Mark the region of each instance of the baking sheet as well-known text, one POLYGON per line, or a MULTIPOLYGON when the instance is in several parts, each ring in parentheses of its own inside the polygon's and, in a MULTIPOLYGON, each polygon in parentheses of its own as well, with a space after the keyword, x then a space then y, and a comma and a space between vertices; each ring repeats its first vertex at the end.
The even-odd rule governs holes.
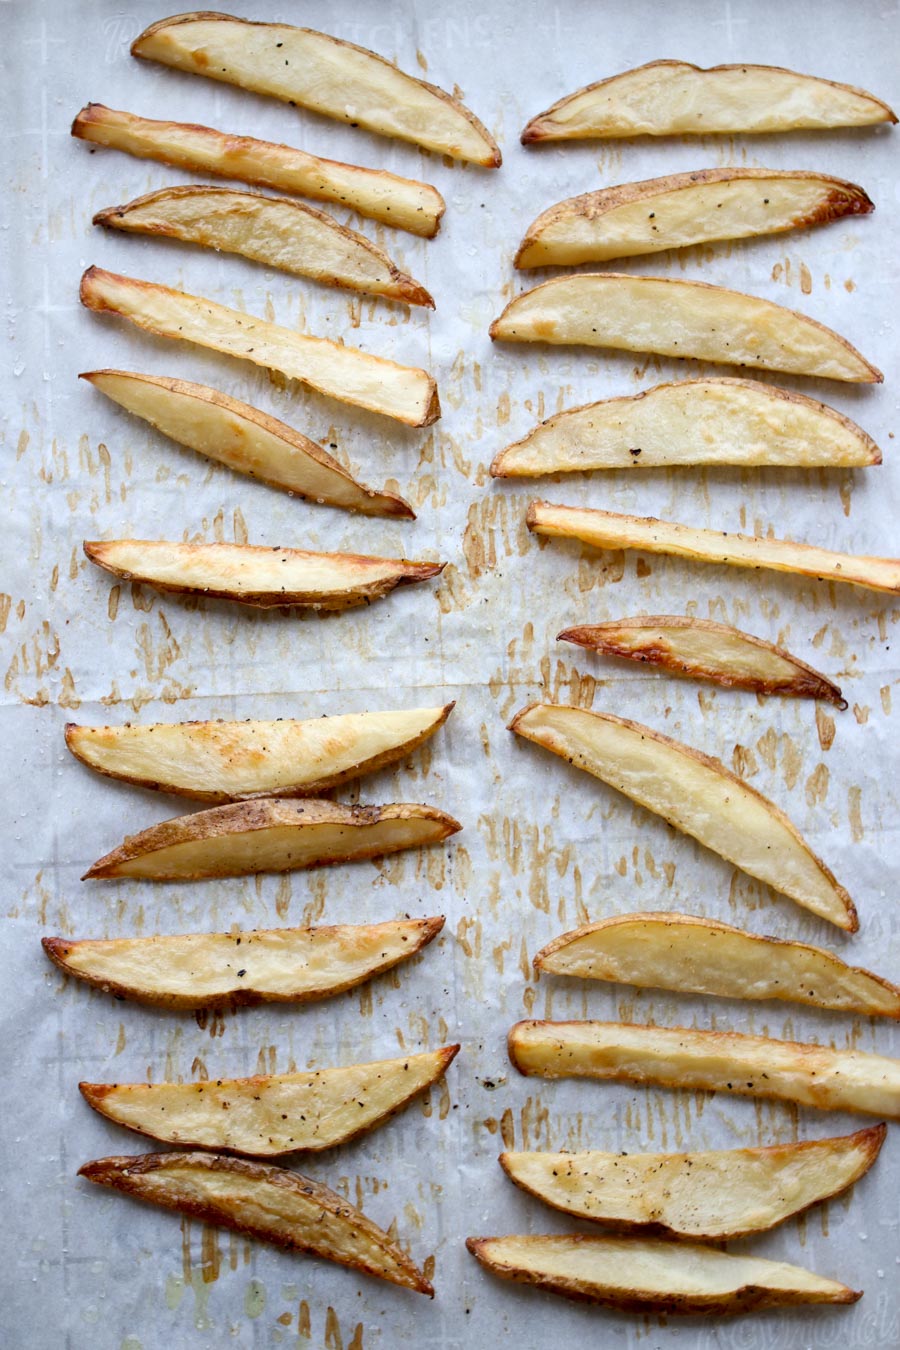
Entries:
POLYGON ((495 1162, 500 1147, 637 1149, 739 1146, 857 1129, 861 1120, 743 1099, 518 1078, 506 1060, 505 1031, 520 1016, 592 1016, 735 1029, 899 1053, 897 1031, 861 1018, 531 979, 530 958, 549 938, 583 920, 638 908, 678 908, 828 945, 896 979, 900 952, 896 894, 897 600, 846 587, 537 542, 523 527, 531 495, 888 554, 897 554, 897 132, 885 131, 521 149, 516 138, 526 118, 578 85, 656 57, 776 63, 859 84, 898 105, 898 3, 545 0, 435 6, 413 0, 241 4, 243 16, 300 22, 370 46, 449 89, 455 83, 502 144, 504 168, 484 172, 128 57, 129 40, 164 11, 149 3, 1 3, 5 175, 0 207, 8 345, 3 406, 5 545, 0 723, 5 754, 3 1047, 8 1059, 0 1262, 5 1346, 126 1350, 179 1346, 470 1347, 511 1336, 524 1348, 587 1337, 596 1345, 705 1347, 886 1346, 900 1342, 898 1140, 891 1131, 877 1169, 845 1196, 740 1249, 795 1261, 866 1290, 858 1306, 709 1322, 617 1316, 490 1281, 463 1249, 466 1234, 566 1230, 566 1221, 510 1187, 495 1162), (821 169, 862 182, 879 207, 874 216, 807 233, 634 260, 621 268, 732 285, 798 308, 842 332, 887 373, 881 389, 777 378, 856 417, 886 453, 877 471, 618 473, 517 485, 491 484, 485 469, 495 451, 555 409, 697 373, 698 365, 581 350, 490 347, 486 327, 521 283, 510 264, 526 223, 552 201, 597 186, 723 163, 821 169), (446 848, 315 873, 184 885, 81 884, 84 867, 128 833, 179 812, 178 801, 96 778, 65 753, 64 722, 294 716, 430 703, 453 697, 458 708, 425 752, 343 794, 348 801, 427 800, 455 814, 466 827, 446 848), (143 1146, 86 1108, 77 1081, 213 1076, 362 1060, 455 1041, 464 1047, 443 1088, 368 1138, 299 1166, 336 1187, 434 1264, 435 1303, 325 1264, 287 1255, 122 1199, 74 1178, 83 1160, 143 1146), (449 205, 439 238, 428 242, 350 218, 436 295, 434 315, 352 297, 186 246, 99 233, 92 212, 189 175, 70 140, 70 119, 86 100, 265 137, 435 182, 449 205), (509 715, 538 695, 631 715, 720 757, 784 807, 856 897, 863 927, 848 940, 595 782, 507 734, 509 715), (298 1009, 272 1007, 198 1019, 122 1004, 61 978, 41 957, 40 935, 108 936, 312 922, 378 921, 404 914, 446 914, 444 936, 414 962, 342 999, 298 1009), (444 419, 414 432, 294 388, 280 390, 260 371, 149 336, 78 307, 78 276, 91 263, 173 285, 434 371, 444 419), (447 559, 441 585, 410 588, 364 611, 328 618, 252 613, 115 586, 80 555, 83 537, 228 539, 447 559), (399 489, 417 508, 415 524, 360 520, 292 500, 183 452, 76 380, 77 371, 108 365, 213 383, 336 445, 365 481, 399 489), (844 684, 846 713, 682 683, 554 643, 561 627, 639 612, 687 612, 731 622, 784 645, 844 684))

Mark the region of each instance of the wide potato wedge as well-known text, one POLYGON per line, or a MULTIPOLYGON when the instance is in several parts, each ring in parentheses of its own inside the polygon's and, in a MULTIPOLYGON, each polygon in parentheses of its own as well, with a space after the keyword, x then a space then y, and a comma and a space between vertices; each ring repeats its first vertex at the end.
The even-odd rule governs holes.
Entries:
POLYGON ((185 1214, 193 1218, 304 1254, 319 1256, 433 1298, 433 1286, 391 1238, 360 1211, 329 1188, 298 1173, 270 1165, 212 1154, 170 1152, 162 1154, 105 1157, 82 1165, 78 1174, 93 1182, 185 1214))
POLYGON ((433 186, 386 172, 321 158, 294 147, 226 133, 205 126, 150 119, 91 102, 78 112, 70 132, 77 138, 186 170, 234 179, 255 185, 345 206, 366 217, 429 239, 436 236, 445 207, 444 199, 433 186))
POLYGON ((113 313, 160 337, 187 341, 281 373, 331 397, 413 426, 429 425, 441 416, 435 380, 422 369, 408 367, 337 342, 302 334, 191 294, 91 267, 82 275, 80 301, 92 311, 113 313))
POLYGON ((64 728, 67 747, 79 760, 102 774, 137 785, 216 804, 255 797, 312 796, 400 760, 421 745, 447 720, 455 703, 439 707, 337 715, 306 720, 280 719, 273 721, 218 721, 89 727, 70 723, 64 728))
POLYGON ((632 549, 681 557, 701 562, 801 574, 821 580, 842 582, 873 590, 900 593, 900 560, 848 554, 789 540, 744 535, 594 509, 575 508, 535 501, 528 506, 527 527, 541 536, 576 538, 595 548, 632 549))
POLYGON ((557 638, 600 653, 659 666, 666 671, 696 679, 707 680, 724 687, 746 689, 760 694, 810 698, 826 701, 844 710, 848 705, 836 684, 780 647, 730 626, 687 616, 658 615, 627 618, 594 625, 577 626, 558 633, 557 638))
POLYGON ((583 345, 754 367, 847 382, 881 383, 884 375, 841 336, 803 314, 761 298, 701 282, 609 272, 578 274, 554 278, 514 298, 489 328, 492 340, 583 345))
POLYGON ((380 1126, 442 1077, 461 1047, 453 1044, 436 1051, 368 1063, 307 1072, 204 1081, 119 1084, 79 1083, 79 1089, 90 1106, 116 1123, 163 1142, 261 1157, 276 1157, 300 1151, 320 1151, 346 1143, 380 1126))
POLYGON ((398 586, 424 581, 439 575, 445 564, 346 554, 315 553, 294 549, 220 543, 192 544, 169 541, 113 540, 84 542, 84 552, 92 562, 127 581, 150 584, 159 591, 202 595, 262 608, 302 607, 322 611, 343 610, 380 599, 398 586))
POLYGON ((789 1101, 822 1109, 874 1114, 890 1119, 900 1119, 900 1061, 875 1054, 737 1033, 595 1021, 571 1022, 522 1021, 513 1026, 508 1037, 509 1059, 523 1075, 554 1079, 570 1077, 652 1084, 679 1089, 698 1089, 789 1101))
POLYGON ((500 150, 481 122, 455 97, 400 70, 395 64, 369 50, 314 30, 281 24, 253 22, 217 12, 193 12, 174 16, 150 25, 132 44, 131 54, 288 102, 337 120, 480 165, 497 168, 501 162, 500 150))
POLYGON ((558 1210, 584 1220, 602 1223, 619 1231, 684 1240, 718 1241, 762 1233, 850 1187, 874 1165, 884 1141, 887 1126, 879 1124, 847 1136, 761 1147, 683 1153, 503 1152, 498 1160, 509 1179, 527 1193, 558 1210))
POLYGON ((717 921, 680 913, 651 912, 614 916, 565 933, 542 948, 533 959, 537 972, 684 992, 752 1000, 775 999, 856 1014, 900 1018, 900 988, 862 968, 850 966, 832 952, 804 943, 760 936, 717 921))
POLYGON ((79 375, 116 403, 145 420, 167 437, 240 473, 313 502, 373 516, 415 519, 413 508, 399 495, 369 488, 354 478, 327 450, 279 420, 246 403, 211 388, 183 380, 115 370, 99 370, 79 375))
POLYGON ((462 828, 458 821, 436 808, 417 804, 349 807, 323 800, 260 799, 234 803, 168 820, 127 838, 122 845, 93 864, 82 879, 143 878, 153 880, 190 880, 296 870, 375 858, 403 850, 437 844, 462 828))
POLYGON ((638 723, 607 714, 565 706, 535 703, 518 712, 509 728, 615 788, 735 865, 835 925, 850 932, 858 929, 858 918, 852 899, 779 808, 713 758, 638 723))
POLYGON ((521 135, 523 144, 549 140, 722 133, 755 133, 862 126, 898 121, 888 105, 862 89, 777 67, 758 65, 721 65, 706 69, 680 60, 657 60, 577 90, 531 121, 521 135))
POLYGON ((171 238, 248 258, 266 266, 342 288, 434 309, 434 300, 423 286, 398 268, 386 253, 363 235, 340 224, 327 213, 290 199, 203 185, 169 187, 143 195, 122 206, 104 209, 93 216, 93 224, 122 231, 171 238))
POLYGON ((404 919, 372 925, 348 925, 77 941, 56 937, 42 937, 43 950, 60 970, 114 996, 180 1011, 226 1008, 268 1002, 304 1003, 321 1000, 349 990, 406 960, 428 945, 444 927, 444 916, 416 920, 404 919))
POLYGON ((845 1304, 856 1302, 862 1295, 837 1282, 792 1265, 753 1257, 727 1254, 715 1248, 648 1239, 600 1237, 582 1234, 467 1238, 466 1247, 488 1271, 502 1279, 532 1285, 567 1298, 634 1313, 728 1315, 767 1308, 819 1303, 845 1304))

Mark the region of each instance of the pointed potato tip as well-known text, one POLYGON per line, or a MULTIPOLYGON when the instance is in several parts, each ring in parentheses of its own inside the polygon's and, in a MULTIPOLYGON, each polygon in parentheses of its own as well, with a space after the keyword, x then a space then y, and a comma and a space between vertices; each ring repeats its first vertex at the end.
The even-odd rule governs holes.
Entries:
POLYGON ((45 936, 41 938, 41 945, 46 955, 53 961, 58 964, 63 961, 67 950, 70 944, 63 938, 56 936, 45 936))
POLYGON ((547 133, 544 127, 543 118, 543 114, 531 120, 524 128, 520 136, 520 143, 523 145, 529 145, 540 141, 546 139, 547 133))
POLYGON ((454 1043, 440 1048, 440 1052, 443 1062, 442 1069, 446 1070, 460 1052, 461 1047, 461 1043, 454 1043))

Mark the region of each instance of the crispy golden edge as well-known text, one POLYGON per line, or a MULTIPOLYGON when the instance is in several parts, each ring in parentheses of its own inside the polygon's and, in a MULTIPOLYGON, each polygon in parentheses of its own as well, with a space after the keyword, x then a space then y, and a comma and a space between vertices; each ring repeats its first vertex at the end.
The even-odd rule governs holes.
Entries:
MULTIPOLYGON (((588 710, 579 710, 589 716, 624 727, 643 738, 665 746, 699 763, 739 791, 749 793, 787 830, 798 845, 820 870, 828 882, 833 887, 845 910, 846 922, 829 921, 848 932, 856 932, 859 927, 857 910, 849 894, 826 865, 813 851, 787 815, 775 803, 728 769, 717 759, 635 721, 607 713, 603 714, 588 710)), ((514 716, 507 729, 553 753, 559 754, 520 726, 522 720, 535 709, 558 706, 535 701, 522 709, 514 716)), ((741 871, 740 864, 731 863, 741 871)))
POLYGON ((745 689, 761 694, 806 697, 829 702, 844 711, 849 706, 837 685, 781 647, 728 625, 687 616, 650 615, 631 617, 595 625, 585 625, 563 630, 557 635, 557 641, 567 641, 602 654, 660 666, 670 672, 716 683, 724 687, 745 689), (658 628, 691 629, 737 637, 746 644, 773 653, 793 666, 797 674, 789 679, 767 680, 735 674, 722 667, 715 667, 675 656, 664 647, 649 643, 638 650, 616 642, 615 634, 619 629, 658 628))
MULTIPOLYGON (((403 962, 428 946, 444 927, 444 915, 424 919, 401 921, 417 928, 409 948, 395 957, 376 964, 360 975, 332 985, 294 995, 263 993, 248 988, 239 988, 222 995, 199 999, 173 994, 153 994, 139 988, 96 977, 71 966, 68 959, 72 951, 84 943, 58 937, 42 937, 41 942, 45 954, 65 975, 75 978, 116 998, 129 999, 146 1005, 188 1011, 204 1009, 215 1010, 273 1002, 301 1004, 319 1001, 348 991, 403 962)), ((379 925, 331 925, 308 930, 314 932, 341 932, 354 927, 391 928, 396 926, 395 921, 379 925)), ((140 940, 151 944, 156 939, 149 937, 140 940)))
POLYGON ((168 1152, 135 1156, 110 1156, 88 1162, 79 1168, 78 1174, 88 1180, 190 1216, 294 1251, 321 1256, 326 1255, 303 1242, 277 1238, 231 1219, 223 1209, 224 1202, 206 1205, 193 1200, 142 1196, 142 1176, 174 1166, 234 1175, 312 1197, 322 1211, 350 1221, 380 1245, 403 1270, 406 1279, 394 1279, 365 1261, 328 1254, 325 1258, 433 1297, 433 1287, 411 1260, 385 1233, 359 1210, 326 1186, 298 1173, 271 1165, 209 1153, 168 1152))
MULTIPOLYGON (((459 100, 437 86, 409 74, 388 59, 364 47, 309 28, 299 28, 304 32, 314 32, 317 37, 325 38, 337 47, 347 48, 389 68, 420 86, 462 115, 485 143, 485 155, 471 162, 494 169, 502 164, 502 157, 497 143, 474 113, 459 100)), ((297 27, 293 25, 253 21, 214 11, 196 11, 182 14, 156 22, 147 27, 133 42, 130 49, 132 56, 149 60, 140 49, 144 39, 168 28, 199 20, 219 20, 251 26, 272 28, 297 27)), ((388 133, 375 132, 384 136, 388 133)), ((203 75, 209 72, 197 71, 203 75)))

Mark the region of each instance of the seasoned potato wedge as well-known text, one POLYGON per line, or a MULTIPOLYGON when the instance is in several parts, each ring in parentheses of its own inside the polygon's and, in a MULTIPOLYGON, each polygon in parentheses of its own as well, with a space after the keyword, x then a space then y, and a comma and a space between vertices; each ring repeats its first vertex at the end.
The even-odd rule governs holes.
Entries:
POLYGON ((498 1159, 508 1178, 521 1189, 556 1209, 581 1219, 603 1223, 623 1232, 647 1233, 669 1238, 720 1241, 765 1232, 818 1202, 834 1196, 851 1186, 873 1166, 884 1141, 887 1126, 879 1124, 846 1136, 763 1147, 684 1153, 625 1154, 597 1152, 504 1152, 498 1159))
POLYGON ((687 558, 693 561, 794 573, 829 581, 837 581, 879 591, 900 593, 900 560, 847 554, 788 540, 751 536, 683 525, 676 523, 592 509, 575 508, 535 501, 528 506, 527 527, 540 535, 576 538, 595 548, 632 549, 687 558))
POLYGON ((78 1174, 93 1182, 185 1214, 192 1218, 305 1254, 319 1256, 432 1297, 433 1286, 391 1238, 354 1206, 324 1185, 298 1173, 270 1165, 206 1153, 172 1153, 107 1157, 84 1164, 78 1174))
POLYGON ((281 421, 245 403, 206 386, 177 379, 115 370, 100 370, 79 376, 131 413, 141 417, 171 439, 235 470, 309 501, 374 516, 416 519, 410 504, 396 494, 371 489, 354 479, 328 451, 281 421))
POLYGON ((380 1126, 442 1077, 461 1047, 453 1044, 436 1051, 356 1065, 298 1073, 179 1083, 95 1084, 81 1081, 78 1088, 90 1106, 116 1123, 163 1142, 261 1157, 275 1157, 299 1151, 320 1151, 345 1143, 380 1126))
POLYGON ((92 311, 113 313, 156 335, 186 341, 274 370, 340 401, 388 416, 412 426, 430 425, 441 415, 435 381, 423 370, 405 366, 332 340, 305 335, 194 295, 91 267, 82 275, 80 301, 92 311))
POLYGON ((614 916, 563 934, 544 947, 534 958, 535 969, 545 973, 685 992, 753 1000, 776 999, 852 1013, 900 1018, 900 988, 864 969, 850 966, 833 953, 807 944, 756 935, 721 922, 680 913, 652 912, 614 916))
POLYGON ((429 944, 444 927, 443 916, 416 920, 404 919, 373 925, 353 925, 75 941, 54 936, 41 939, 45 953, 62 971, 114 996, 181 1011, 221 1008, 267 1002, 307 1003, 342 993, 409 958, 429 944))
POLYGON ((234 803, 168 820, 127 838, 121 846, 94 863, 84 877, 103 879, 127 877, 161 880, 199 879, 295 870, 379 857, 402 850, 440 843, 463 827, 454 818, 435 808, 417 804, 348 807, 328 801, 260 799, 234 803))
POLYGON ((554 278, 514 298, 490 327, 490 338, 513 342, 540 342, 620 349, 753 367, 849 382, 882 383, 884 375, 841 336, 803 314, 758 297, 701 282, 609 272, 578 274, 554 278))
POLYGON ((94 103, 85 106, 75 118, 70 132, 74 137, 187 170, 234 179, 250 184, 345 206, 364 216, 420 236, 435 237, 445 208, 444 198, 433 186, 386 172, 324 159, 287 145, 224 133, 205 126, 149 119, 94 103))
POLYGON ((557 1022, 523 1021, 512 1027, 507 1041, 511 1062, 523 1075, 550 1078, 577 1077, 706 1090, 791 1101, 821 1109, 867 1113, 900 1120, 900 1061, 880 1055, 736 1033, 591 1021, 557 1022))
POLYGON ((444 724, 455 704, 439 707, 339 715, 306 720, 280 719, 273 721, 218 721, 89 727, 68 723, 65 730, 67 748, 81 761, 98 772, 137 785, 215 803, 258 797, 312 796, 389 765, 412 752, 444 724))
POLYGON ((466 1246, 485 1268, 502 1279, 532 1285, 574 1300, 595 1303, 625 1312, 672 1314, 734 1314, 766 1308, 817 1303, 855 1303, 862 1295, 837 1282, 792 1265, 753 1257, 727 1254, 715 1248, 649 1239, 598 1237, 580 1234, 468 1238, 466 1246))
POLYGON ((862 126, 898 121, 888 105, 862 89, 777 67, 756 65, 723 65, 705 69, 679 60, 657 60, 578 90, 532 120, 521 134, 523 144, 548 140, 723 133, 752 133, 862 126))
POLYGON ((604 781, 743 870, 791 898, 820 917, 850 932, 858 929, 857 911, 850 897, 780 809, 717 760, 638 723, 607 714, 565 706, 533 704, 516 714, 509 729, 604 781))
POLYGON ((359 233, 344 226, 324 212, 293 200, 219 187, 194 185, 165 188, 140 197, 123 206, 108 208, 95 214, 92 223, 121 231, 171 238, 246 257, 267 266, 343 288, 432 308, 435 303, 426 289, 395 266, 387 254, 359 233))
POLYGON ((827 701, 844 710, 848 705, 837 685, 783 649, 730 626, 687 616, 660 615, 635 617, 567 629, 558 634, 558 638, 600 653, 660 666, 668 672, 710 681, 725 687, 746 689, 758 693, 810 698, 827 701))
POLYGON ((173 16, 151 25, 132 43, 131 54, 288 102, 351 125, 484 166, 497 167, 501 162, 500 150, 481 122, 458 100, 437 87, 404 73, 393 63, 371 51, 320 32, 283 24, 254 22, 219 13, 197 12, 173 16))
POLYGON ((194 594, 233 601, 259 608, 302 607, 325 611, 342 610, 377 600, 397 587, 430 579, 442 572, 444 564, 346 554, 313 553, 302 550, 218 543, 192 544, 165 541, 113 540, 84 542, 84 552, 91 561, 125 580, 148 584, 161 591, 194 594))
POLYGON ((561 412, 541 423, 521 440, 499 451, 490 468, 494 477, 530 476, 609 469, 714 466, 860 467, 882 463, 881 452, 873 440, 849 418, 809 397, 754 381, 722 378, 663 384, 636 395, 608 399, 561 412))

